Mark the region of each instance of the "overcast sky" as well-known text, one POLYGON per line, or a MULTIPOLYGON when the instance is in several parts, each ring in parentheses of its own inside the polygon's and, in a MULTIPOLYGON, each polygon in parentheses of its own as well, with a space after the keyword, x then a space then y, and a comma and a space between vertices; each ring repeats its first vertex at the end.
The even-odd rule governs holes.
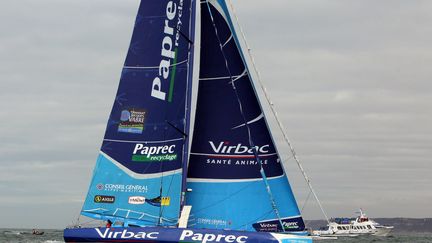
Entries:
MULTIPOLYGON (((372 217, 432 217, 430 206, 432 199, 432 81, 432 1, 426 0, 232 0, 266 86, 274 102, 290 138, 329 216, 351 216, 360 206, 372 217)), ((0 5, 0 185, 0 227, 63 228, 77 218, 85 196, 116 90, 128 46, 139 0, 1 0, 0 5)), ((307 188, 294 162, 291 158, 285 164, 301 209, 308 195, 307 188)), ((324 218, 311 198, 305 206, 304 215, 306 219, 324 218)), ((283 158, 289 158, 287 147, 282 145, 283 158)))

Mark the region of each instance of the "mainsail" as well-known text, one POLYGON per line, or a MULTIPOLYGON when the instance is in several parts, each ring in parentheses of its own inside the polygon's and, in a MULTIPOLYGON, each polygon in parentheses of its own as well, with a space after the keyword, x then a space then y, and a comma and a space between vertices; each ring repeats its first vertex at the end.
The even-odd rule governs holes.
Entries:
POLYGON ((189 141, 188 136, 190 124, 191 83, 193 72, 195 21, 195 1, 171 0, 158 0, 156 1, 142 1, 138 11, 132 38, 122 73, 118 89, 92 179, 81 214, 96 219, 119 221, 127 225, 145 226, 150 225, 172 226, 177 224, 182 203, 185 184, 183 177, 186 168, 189 141))
POLYGON ((197 228, 211 228, 274 232, 283 231, 304 231, 304 223, 289 184, 254 87, 251 76, 230 16, 230 11, 224 0, 201 1, 201 47, 199 84, 195 123, 188 172, 188 188, 193 190, 187 194, 187 204, 192 205, 190 226, 197 228), (272 189, 267 191, 267 185, 272 189))

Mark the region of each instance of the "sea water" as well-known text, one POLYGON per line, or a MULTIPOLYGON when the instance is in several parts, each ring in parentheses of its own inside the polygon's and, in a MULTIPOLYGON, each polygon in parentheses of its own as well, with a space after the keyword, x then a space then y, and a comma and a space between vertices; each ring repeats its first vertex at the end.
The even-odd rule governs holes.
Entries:
MULTIPOLYGON (((348 237, 340 237, 336 240, 316 240, 313 242, 326 243, 394 243, 432 243, 432 233, 395 233, 391 235, 386 237, 370 236, 348 237)), ((0 243, 56 243, 63 242, 63 230, 51 230, 37 229, 40 231, 44 231, 44 234, 40 236, 36 235, 33 235, 31 229, 0 229, 0 243)))
POLYGON ((385 237, 375 236, 369 236, 347 237, 340 237, 336 240, 318 240, 313 242, 326 243, 331 243, 335 242, 340 243, 432 243, 432 233, 406 233, 402 234, 396 233, 385 237))
POLYGON ((55 243, 64 242, 63 237, 63 230, 52 230, 38 229, 38 231, 42 231, 45 233, 42 235, 32 235, 32 229, 0 229, 0 243, 55 243))

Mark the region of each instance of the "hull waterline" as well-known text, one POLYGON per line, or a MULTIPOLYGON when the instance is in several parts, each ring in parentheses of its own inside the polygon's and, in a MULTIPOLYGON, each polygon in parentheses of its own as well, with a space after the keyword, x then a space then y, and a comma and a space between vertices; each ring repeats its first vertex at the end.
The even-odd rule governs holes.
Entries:
POLYGON ((224 230, 198 229, 188 229, 153 227, 131 227, 125 228, 121 227, 111 228, 102 228, 76 228, 64 230, 64 238, 65 242, 160 242, 166 243, 181 242, 188 243, 193 242, 212 243, 212 242, 225 243, 308 243, 312 242, 312 237, 283 234, 279 234, 263 232, 251 232, 224 230))

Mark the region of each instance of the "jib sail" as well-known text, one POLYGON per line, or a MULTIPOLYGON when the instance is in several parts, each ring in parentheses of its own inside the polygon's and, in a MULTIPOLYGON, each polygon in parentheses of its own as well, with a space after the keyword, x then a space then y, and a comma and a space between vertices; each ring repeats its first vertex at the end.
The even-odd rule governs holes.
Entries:
POLYGON ((187 204, 192 205, 190 225, 197 228, 211 228, 275 232, 282 231, 282 226, 285 231, 304 231, 304 224, 277 152, 262 109, 256 94, 251 77, 230 17, 230 12, 224 0, 201 2, 201 47, 199 84, 196 114, 188 173, 188 187, 193 190, 187 194, 187 204), (275 211, 266 189, 254 149, 262 163, 279 215, 275 211))
POLYGON ((130 45, 112 110, 110 115, 100 153, 97 160, 93 176, 81 214, 92 218, 122 222, 128 225, 157 225, 168 226, 177 224, 184 186, 183 177, 187 161, 188 147, 188 137, 190 121, 191 85, 194 53, 195 13, 195 1, 187 0, 143 0, 140 5, 136 20, 130 45))

